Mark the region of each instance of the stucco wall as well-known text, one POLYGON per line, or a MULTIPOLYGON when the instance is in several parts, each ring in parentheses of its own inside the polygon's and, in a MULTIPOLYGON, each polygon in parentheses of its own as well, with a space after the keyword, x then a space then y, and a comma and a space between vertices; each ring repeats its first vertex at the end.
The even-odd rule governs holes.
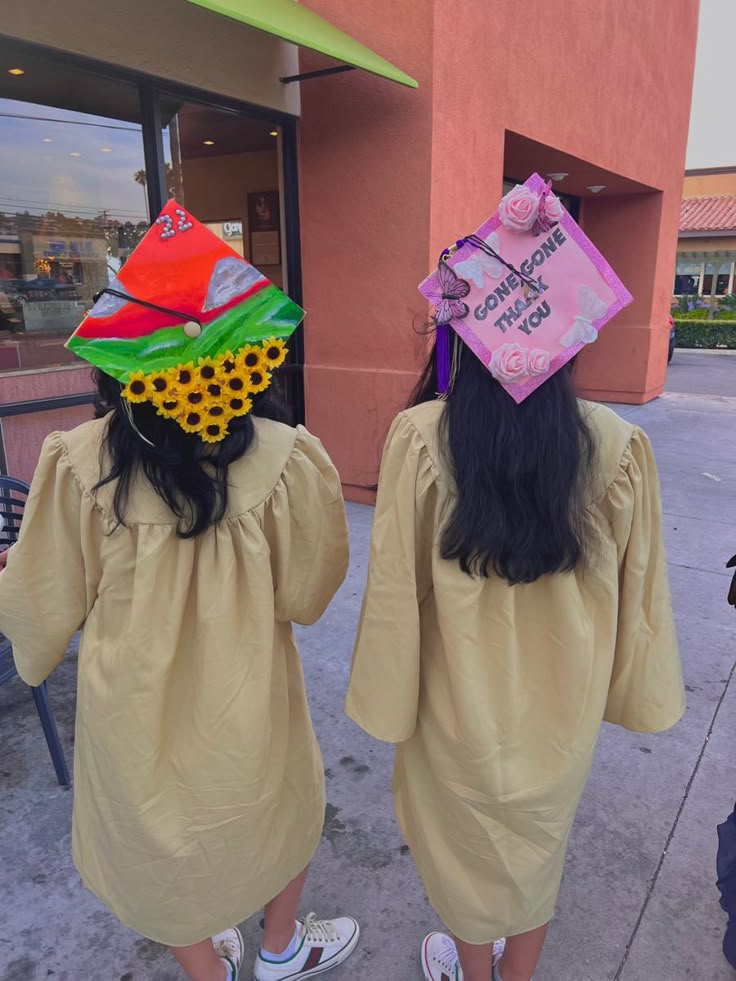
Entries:
POLYGON ((666 370, 666 328, 676 248, 698 14, 698 0, 529 0, 521 17, 515 0, 468 0, 461 6, 433 0, 412 0, 401 5, 401 17, 387 16, 387 0, 348 4, 330 0, 307 0, 309 6, 382 53, 420 81, 417 93, 354 73, 304 85, 301 168, 303 264, 307 320, 307 417, 335 457, 351 496, 365 500, 375 479, 380 447, 393 415, 414 380, 423 344, 411 328, 428 315, 415 290, 444 245, 485 218, 499 200, 503 177, 505 132, 510 130, 652 189, 649 193, 586 201, 583 223, 637 295, 632 310, 607 327, 597 350, 585 354, 580 375, 587 394, 624 401, 645 401, 661 392, 666 370))

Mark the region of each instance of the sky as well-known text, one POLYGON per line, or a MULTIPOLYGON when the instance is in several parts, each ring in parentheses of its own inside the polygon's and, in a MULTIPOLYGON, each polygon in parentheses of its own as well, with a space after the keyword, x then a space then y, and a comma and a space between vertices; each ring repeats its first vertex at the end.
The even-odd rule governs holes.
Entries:
POLYGON ((733 119, 733 96, 736 79, 734 68, 734 42, 736 38, 736 0, 701 0, 700 21, 689 137, 686 164, 687 170, 715 167, 736 166, 736 126, 733 119))
POLYGON ((28 211, 33 215, 57 210, 69 216, 93 218, 105 209, 115 219, 134 222, 146 220, 147 207, 144 188, 135 182, 134 174, 144 167, 141 129, 136 125, 80 113, 0 98, 0 144, 2 148, 2 181, 0 185, 0 212, 28 211))

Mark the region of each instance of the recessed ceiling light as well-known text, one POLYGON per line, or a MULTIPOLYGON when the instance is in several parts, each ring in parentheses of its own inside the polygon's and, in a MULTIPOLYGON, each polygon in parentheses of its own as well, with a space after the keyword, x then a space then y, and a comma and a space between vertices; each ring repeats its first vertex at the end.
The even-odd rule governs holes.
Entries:
POLYGON ((113 152, 111 147, 102 147, 101 149, 100 147, 100 152, 107 153, 113 152))
POLYGON ((548 173, 547 176, 550 179, 555 182, 558 182, 563 180, 569 176, 569 174, 565 172, 559 172, 555 173, 548 173))
POLYGON ((25 74, 25 70, 21 68, 12 68, 8 70, 8 73, 14 76, 21 76, 25 74))
POLYGON ((54 141, 50 138, 43 138, 42 142, 47 143, 51 143, 54 141))
POLYGON ((202 143, 206 146, 211 146, 215 145, 213 140, 206 140, 202 143))
POLYGON ((274 130, 270 131, 269 135, 273 137, 277 137, 279 136, 279 132, 277 130, 274 130))
POLYGON ((81 153, 75 151, 70 153, 70 156, 75 157, 80 157, 81 155, 81 153))
POLYGON ((596 194, 605 189, 606 185, 593 185, 586 187, 591 193, 596 194))

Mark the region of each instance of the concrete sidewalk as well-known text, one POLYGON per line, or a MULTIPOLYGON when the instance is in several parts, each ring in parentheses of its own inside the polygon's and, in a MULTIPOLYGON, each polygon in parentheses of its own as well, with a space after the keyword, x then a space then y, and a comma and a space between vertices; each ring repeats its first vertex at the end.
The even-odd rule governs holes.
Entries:
MULTIPOLYGON (((736 798, 736 683, 736 614, 724 603, 729 578, 723 564, 736 549, 736 399, 672 393, 645 408, 620 407, 620 412, 650 432, 661 471, 670 569, 689 700, 686 718, 676 729, 662 736, 641 736, 605 727, 572 838, 558 912, 536 979, 540 981, 725 981, 736 978, 719 950, 724 923, 715 887, 716 824, 726 818, 736 798)), ((329 798, 324 836, 304 898, 304 912, 314 908, 321 916, 347 911, 361 920, 364 941, 352 960, 334 975, 336 981, 421 981, 417 949, 425 932, 440 925, 425 900, 412 863, 394 824, 389 790, 392 749, 368 739, 342 715, 341 707, 364 580, 372 509, 349 506, 354 557, 348 579, 320 625, 298 632, 314 718, 324 754, 329 798)), ((58 789, 28 691, 17 680, 0 688, 0 830, 2 834, 2 927, 0 931, 0 980, 35 981, 53 976, 58 981, 103 977, 129 981, 173 981, 182 977, 161 948, 124 930, 80 885, 68 859, 71 794, 58 789)), ((71 747, 74 705, 75 657, 70 655, 51 681, 52 698, 66 747, 71 747)), ((252 955, 259 941, 256 918, 244 927, 252 955)))

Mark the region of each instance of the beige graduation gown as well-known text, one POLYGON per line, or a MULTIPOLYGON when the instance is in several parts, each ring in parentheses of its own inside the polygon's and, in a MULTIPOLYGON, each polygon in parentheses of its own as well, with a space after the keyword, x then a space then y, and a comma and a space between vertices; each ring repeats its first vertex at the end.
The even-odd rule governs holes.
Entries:
POLYGON ((40 684, 60 661, 74 632, 82 626, 76 728, 73 857, 85 883, 128 927, 169 946, 192 944, 253 914, 307 865, 319 843, 325 807, 323 765, 311 723, 291 621, 309 624, 320 618, 347 571, 348 539, 339 477, 318 440, 305 431, 254 418, 257 439, 244 458, 231 466, 227 518, 192 541, 177 538, 172 514, 147 483, 134 485, 126 527, 113 528, 110 487, 94 495, 103 420, 49 438, 44 445, 18 542, 0 579, 0 628, 12 641, 19 673, 29 684, 40 684))
POLYGON ((455 936, 475 945, 533 929, 552 919, 569 835, 603 719, 639 731, 658 731, 674 725, 684 710, 684 695, 664 557, 657 472, 646 435, 603 407, 583 404, 598 446, 598 478, 590 506, 599 540, 592 570, 546 576, 532 584, 511 587, 498 578, 472 580, 438 553, 443 514, 453 495, 451 474, 438 447, 437 426, 444 404, 435 401, 402 413, 394 423, 383 457, 366 593, 347 700, 348 715, 376 738, 397 743, 393 790, 399 824, 413 854, 432 905, 455 936))

